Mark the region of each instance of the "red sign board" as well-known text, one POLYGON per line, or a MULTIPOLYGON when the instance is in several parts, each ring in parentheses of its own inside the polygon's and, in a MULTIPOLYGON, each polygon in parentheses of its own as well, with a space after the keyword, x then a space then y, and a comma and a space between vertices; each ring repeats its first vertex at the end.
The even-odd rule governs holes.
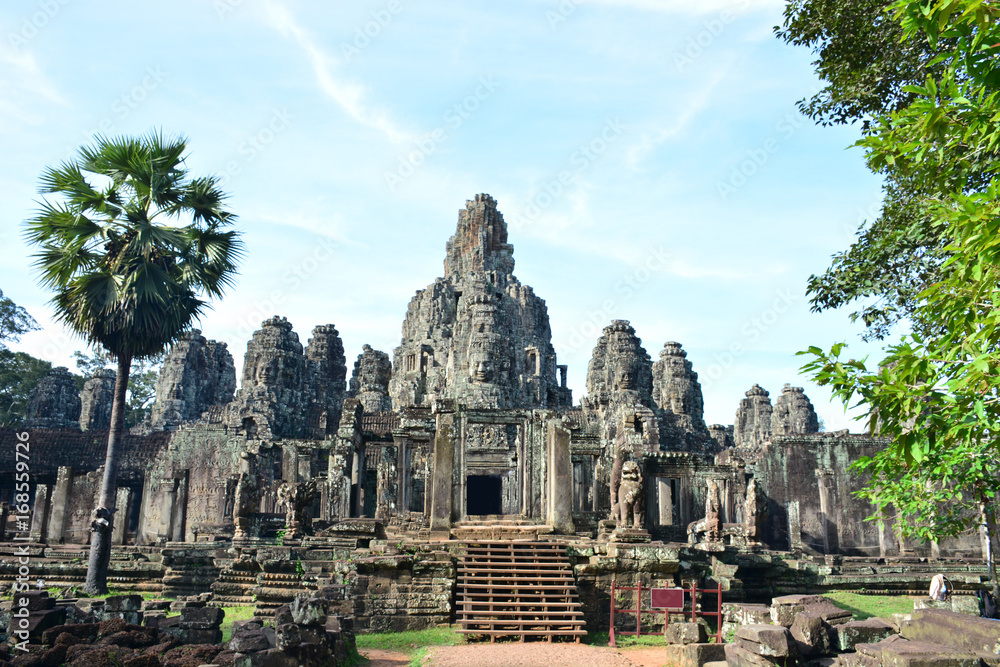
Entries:
POLYGON ((651 607, 675 610, 683 610, 684 606, 684 589, 680 588, 651 588, 651 607))

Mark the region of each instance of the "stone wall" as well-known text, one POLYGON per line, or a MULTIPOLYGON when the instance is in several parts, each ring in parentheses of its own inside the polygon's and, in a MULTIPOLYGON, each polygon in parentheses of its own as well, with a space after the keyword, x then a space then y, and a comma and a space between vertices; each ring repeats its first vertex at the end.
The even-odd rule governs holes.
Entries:
POLYGON ((864 520, 875 513, 874 506, 853 494, 865 484, 865 477, 850 470, 850 464, 863 456, 871 456, 887 443, 883 440, 864 435, 814 434, 779 437, 764 449, 757 467, 757 479, 768 500, 766 518, 764 522, 765 541, 770 548, 800 550, 808 553, 892 557, 908 554, 929 555, 962 555, 974 558, 982 557, 978 535, 945 541, 941 545, 901 543, 893 530, 892 521, 882 524, 864 520))

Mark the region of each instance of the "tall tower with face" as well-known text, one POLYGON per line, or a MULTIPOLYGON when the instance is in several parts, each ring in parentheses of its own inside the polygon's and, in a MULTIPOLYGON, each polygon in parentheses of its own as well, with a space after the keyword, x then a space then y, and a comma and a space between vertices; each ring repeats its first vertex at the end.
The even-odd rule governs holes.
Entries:
POLYGON ((402 342, 393 354, 393 371, 390 392, 395 408, 428 405, 432 397, 451 398, 472 408, 556 407, 571 404, 570 391, 557 379, 556 357, 551 342, 551 333, 546 304, 514 276, 513 246, 508 243, 507 227, 494 199, 486 195, 478 195, 459 212, 457 230, 447 243, 443 277, 414 295, 402 327, 402 342))

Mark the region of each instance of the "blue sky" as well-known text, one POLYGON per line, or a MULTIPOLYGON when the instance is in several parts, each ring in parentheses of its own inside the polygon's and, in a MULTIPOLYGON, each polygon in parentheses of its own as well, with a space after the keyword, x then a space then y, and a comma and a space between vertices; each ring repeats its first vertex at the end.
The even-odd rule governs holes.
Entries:
POLYGON ((810 314, 804 286, 809 275, 824 270, 832 253, 847 248, 860 222, 878 212, 880 183, 864 166, 855 128, 819 128, 797 112, 795 102, 818 90, 809 52, 784 45, 772 35, 784 4, 773 0, 585 0, 280 2, 276 0, 176 0, 170 3, 85 3, 80 0, 17 0, 0 6, 0 136, 5 160, 0 161, 0 288, 44 326, 14 347, 68 366, 82 343, 52 323, 47 294, 36 285, 20 226, 35 208, 39 173, 70 156, 96 133, 135 134, 154 128, 188 137, 191 173, 222 175, 249 251, 237 285, 199 324, 206 336, 227 342, 240 368, 247 338, 263 319, 277 313, 289 317, 304 344, 315 324, 335 323, 344 339, 349 369, 364 342, 392 354, 410 297, 442 273, 445 245, 465 200, 483 191, 494 196, 507 220, 519 279, 547 301, 559 363, 567 363, 576 400, 585 392, 586 366, 601 328, 614 319, 629 319, 654 360, 666 340, 680 341, 702 379, 708 423, 731 423, 739 400, 755 381, 777 396, 785 382, 804 386, 828 429, 860 428, 826 392, 798 375, 797 350, 847 339, 858 353, 878 351, 862 344, 846 312, 810 314))

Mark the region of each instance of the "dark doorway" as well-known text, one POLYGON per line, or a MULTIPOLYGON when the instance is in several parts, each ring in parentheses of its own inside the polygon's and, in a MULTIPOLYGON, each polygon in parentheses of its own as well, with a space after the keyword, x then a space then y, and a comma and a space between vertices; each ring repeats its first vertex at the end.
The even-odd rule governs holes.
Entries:
POLYGON ((467 502, 466 515, 501 515, 501 477, 496 475, 469 475, 467 479, 467 502))

